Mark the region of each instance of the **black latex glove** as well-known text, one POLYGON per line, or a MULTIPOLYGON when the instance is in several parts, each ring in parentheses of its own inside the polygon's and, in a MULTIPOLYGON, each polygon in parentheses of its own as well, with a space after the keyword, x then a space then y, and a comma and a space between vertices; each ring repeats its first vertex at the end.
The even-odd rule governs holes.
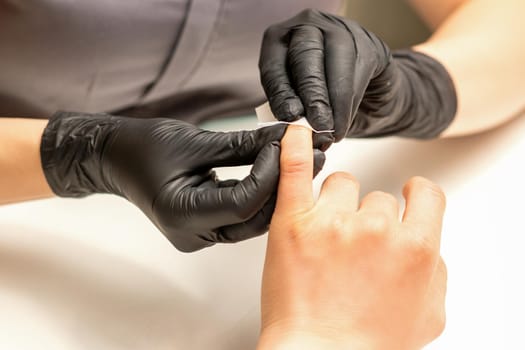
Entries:
MULTIPOLYGON (((266 232, 273 212, 279 175, 280 140, 286 130, 282 125, 255 130, 228 133, 205 131, 187 123, 171 119, 139 119, 113 116, 102 114, 94 115, 78 113, 58 112, 51 119, 42 137, 41 154, 44 173, 51 188, 58 196, 79 197, 94 193, 110 193, 123 196, 139 207, 180 251, 193 251, 212 245, 217 242, 234 242, 250 238, 266 232), (241 181, 235 180, 219 181, 211 168, 253 164, 250 175, 241 181)), ((320 171, 325 155, 316 150, 316 170, 320 171)))
MULTIPOLYGON (((300 116, 305 116, 314 128, 322 130, 335 129, 334 137, 336 142, 345 137, 369 137, 395 135, 419 138, 430 138, 438 136, 452 121, 456 112, 456 93, 450 77, 442 65, 434 59, 423 54, 408 50, 390 52, 386 44, 377 37, 353 21, 314 10, 305 10, 289 20, 269 27, 265 33, 259 63, 261 80, 273 112, 278 119, 286 121, 296 120, 300 116)), ((329 134, 324 134, 323 144, 328 144, 334 140, 329 134)))

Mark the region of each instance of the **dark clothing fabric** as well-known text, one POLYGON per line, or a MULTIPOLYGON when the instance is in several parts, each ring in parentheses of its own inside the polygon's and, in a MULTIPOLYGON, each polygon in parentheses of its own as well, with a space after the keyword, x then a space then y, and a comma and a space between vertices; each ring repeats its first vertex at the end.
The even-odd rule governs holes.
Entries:
POLYGON ((252 111, 255 105, 265 98, 260 84, 257 63, 262 36, 267 26, 292 16, 304 8, 310 7, 334 13, 342 6, 341 0, 318 1, 314 0, 281 1, 231 0, 24 0, 16 1, 0 0, 0 116, 15 117, 49 117, 57 110, 70 110, 93 113, 108 112, 147 117, 173 117, 195 123, 206 119, 252 111))

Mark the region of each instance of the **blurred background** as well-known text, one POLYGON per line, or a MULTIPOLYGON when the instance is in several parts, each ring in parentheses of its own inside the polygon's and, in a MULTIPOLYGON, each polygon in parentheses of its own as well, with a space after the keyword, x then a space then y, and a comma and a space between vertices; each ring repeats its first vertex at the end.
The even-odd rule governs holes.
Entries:
POLYGON ((417 15, 408 4, 406 0, 347 0, 345 11, 347 17, 357 21, 369 30, 375 33, 389 44, 391 48, 403 48, 420 43, 428 38, 431 34, 430 30, 417 15))

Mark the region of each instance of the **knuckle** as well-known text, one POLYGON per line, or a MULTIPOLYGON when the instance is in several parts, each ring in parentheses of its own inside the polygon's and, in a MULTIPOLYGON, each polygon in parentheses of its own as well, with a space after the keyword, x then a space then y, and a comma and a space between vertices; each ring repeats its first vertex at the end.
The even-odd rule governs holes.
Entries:
POLYGON ((281 171, 291 174, 295 174, 304 172, 304 170, 312 161, 311 157, 308 153, 303 150, 299 149, 294 149, 287 152, 281 153, 281 171))
POLYGON ((345 237, 348 230, 347 217, 344 213, 336 212, 332 214, 332 215, 327 228, 327 233, 330 239, 338 241, 345 237))
MULTIPOLYGON (((275 104, 277 104, 276 113, 276 118, 280 120, 289 121, 293 121, 298 119, 298 117, 304 114, 304 109, 300 101, 294 97, 290 95, 279 102, 277 101, 284 96, 278 96, 275 100, 275 104)), ((284 95, 284 92, 281 94, 284 95)))
POLYGON ((332 186, 343 186, 352 187, 358 190, 360 186, 360 184, 356 178, 352 175, 346 172, 335 172, 327 177, 324 181, 325 185, 332 186))
POLYGON ((317 124, 324 124, 329 123, 331 128, 332 123, 333 114, 329 104, 328 97, 320 92, 314 97, 314 101, 309 103, 306 107, 307 111, 307 115, 309 120, 310 121, 317 124))
POLYGON ((281 141, 286 131, 286 125, 280 124, 262 128, 260 128, 255 130, 255 137, 258 143, 265 144, 275 141, 281 141))
POLYGON ((364 201, 367 200, 379 201, 388 202, 393 202, 397 203, 397 198, 393 195, 389 193, 381 191, 375 190, 377 191, 373 191, 366 195, 364 201))
POLYGON ((319 84, 320 89, 314 94, 310 96, 311 100, 306 107, 308 111, 314 115, 320 114, 322 118, 332 114, 331 109, 329 103, 329 99, 322 89, 322 85, 323 81, 321 77, 318 76, 312 79, 316 79, 315 83, 319 84))
POLYGON ((245 138, 246 138, 245 133, 245 131, 240 131, 236 132, 233 132, 230 134, 228 147, 233 150, 237 150, 241 147, 243 146, 245 138))
POLYGON ((347 229, 349 232, 349 244, 362 251, 366 249, 377 252, 380 251, 389 244, 390 237, 382 226, 385 225, 382 221, 384 219, 377 219, 377 216, 369 217, 364 217, 359 214, 352 220, 352 222, 347 229))
POLYGON ((444 192, 440 186, 429 180, 423 177, 417 176, 410 178, 407 182, 405 186, 405 191, 418 191, 427 193, 435 198, 444 205, 446 202, 446 198, 444 192))
POLYGON ((391 220, 385 213, 377 211, 379 212, 373 212, 361 213, 361 226, 363 231, 362 234, 367 235, 372 237, 377 236, 381 237, 386 236, 385 234, 390 232, 391 226, 391 220))
POLYGON ((240 131, 239 133, 240 143, 242 144, 238 145, 241 147, 252 148, 257 144, 254 133, 249 131, 240 131))
POLYGON ((418 188, 422 186, 426 186, 427 182, 429 182, 430 181, 425 178, 420 176, 413 176, 406 182, 405 187, 408 189, 418 188))
POLYGON ((236 158, 241 159, 246 155, 252 154, 251 150, 255 150, 260 147, 258 147, 258 143, 255 136, 255 133, 247 131, 241 131, 233 133, 229 146, 232 151, 233 151, 236 158))
POLYGON ((273 40, 279 37, 281 32, 281 27, 279 24, 275 24, 268 27, 267 27, 263 34, 263 41, 268 40, 273 40))
POLYGON ((286 224, 287 228, 288 236, 291 241, 296 243, 301 242, 305 239, 305 231, 306 233, 305 227, 309 227, 301 220, 294 220, 293 222, 286 224))
POLYGON ((428 244, 424 242, 419 241, 415 242, 413 241, 406 244, 403 250, 403 254, 407 268, 411 270, 415 269, 419 271, 427 273, 431 273, 435 263, 437 251, 428 244))
POLYGON ((302 19, 309 20, 315 19, 319 17, 320 11, 316 9, 308 8, 301 11, 298 16, 302 18, 302 19))
POLYGON ((295 28, 294 27, 293 37, 292 41, 296 41, 296 45, 306 48, 305 49, 309 48, 312 49, 319 48, 319 45, 323 43, 323 32, 319 28, 314 25, 310 24, 304 24, 295 28))

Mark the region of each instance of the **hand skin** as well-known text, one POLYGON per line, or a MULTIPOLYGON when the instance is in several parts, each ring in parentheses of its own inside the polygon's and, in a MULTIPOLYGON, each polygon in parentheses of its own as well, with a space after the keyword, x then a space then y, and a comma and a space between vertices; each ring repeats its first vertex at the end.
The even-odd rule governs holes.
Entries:
POLYGON ((525 35, 525 27, 523 23, 523 13, 525 13, 525 0, 443 0, 439 1, 425 0, 408 0, 430 25, 436 29, 430 39, 414 47, 414 50, 422 52, 436 59, 446 67, 454 82, 458 99, 458 110, 454 121, 441 136, 460 136, 484 131, 505 123, 523 112, 525 107, 525 101, 523 93, 525 89, 525 47, 522 43, 522 39, 525 35))
POLYGON ((310 131, 304 128, 290 126, 282 141, 280 182, 276 207, 270 228, 263 278, 261 307, 262 325, 258 350, 301 349, 411 350, 420 348, 434 339, 442 332, 445 322, 446 267, 439 253, 441 225, 445 207, 445 197, 440 188, 426 179, 415 177, 408 181, 403 191, 407 207, 400 222, 398 202, 392 195, 380 192, 371 192, 359 203, 359 183, 348 173, 335 173, 328 177, 323 184, 319 199, 314 203, 311 180, 312 162, 310 131))
POLYGON ((2 175, 0 178, 0 204, 12 203, 27 200, 51 197, 53 194, 46 180, 42 169, 40 157, 40 144, 43 131, 48 120, 34 119, 10 118, 0 118, 0 170, 2 175))

